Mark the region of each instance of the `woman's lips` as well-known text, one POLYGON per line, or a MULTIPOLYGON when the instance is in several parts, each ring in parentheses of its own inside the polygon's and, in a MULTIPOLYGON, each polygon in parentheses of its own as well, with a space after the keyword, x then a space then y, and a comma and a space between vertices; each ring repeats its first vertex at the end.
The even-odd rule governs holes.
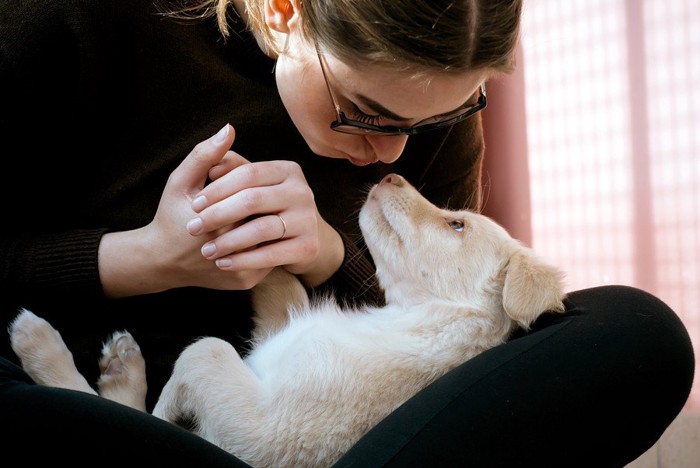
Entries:
POLYGON ((364 161, 355 159, 351 157, 348 157, 348 159, 353 165, 360 166, 366 166, 377 162, 377 160, 364 161))

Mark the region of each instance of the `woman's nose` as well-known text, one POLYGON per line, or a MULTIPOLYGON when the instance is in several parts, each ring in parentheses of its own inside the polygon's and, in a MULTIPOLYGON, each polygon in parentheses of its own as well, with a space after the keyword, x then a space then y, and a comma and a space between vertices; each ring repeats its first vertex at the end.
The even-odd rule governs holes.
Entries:
POLYGON ((365 137, 367 141, 372 148, 378 160, 384 163, 390 163, 396 161, 402 153, 408 140, 408 135, 369 135, 365 137))

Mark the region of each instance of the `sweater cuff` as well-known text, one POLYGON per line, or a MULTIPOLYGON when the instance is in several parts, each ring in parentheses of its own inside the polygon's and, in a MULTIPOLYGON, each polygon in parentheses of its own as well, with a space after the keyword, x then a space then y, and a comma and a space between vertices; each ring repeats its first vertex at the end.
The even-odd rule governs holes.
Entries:
POLYGON ((90 296, 99 296, 103 295, 98 266, 98 251, 101 238, 107 230, 102 228, 93 230, 74 230, 33 239, 31 245, 26 248, 26 254, 24 264, 20 266, 26 289, 35 293, 80 294, 86 294, 90 296))

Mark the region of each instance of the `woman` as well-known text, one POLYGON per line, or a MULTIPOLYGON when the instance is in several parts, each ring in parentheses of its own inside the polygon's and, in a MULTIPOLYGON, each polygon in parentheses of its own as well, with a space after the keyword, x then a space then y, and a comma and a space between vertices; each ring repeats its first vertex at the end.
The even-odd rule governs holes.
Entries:
MULTIPOLYGON (((0 131, 18 170, 3 182, 7 226, 2 236, 2 310, 8 323, 23 306, 46 318, 61 332, 82 373, 95 382, 100 344, 113 330, 128 329, 139 342, 148 365, 150 411, 180 350, 200 335, 220 336, 244 351, 251 324, 247 291, 278 264, 299 276, 312 294, 332 293, 347 302, 382 302, 356 223, 356 215, 368 187, 390 171, 402 174, 436 204, 479 209, 483 143, 479 113, 486 101, 483 83, 492 76, 512 70, 522 5, 518 1, 364 0, 216 0, 155 6, 145 0, 2 0, 0 10, 0 131)), ((360 466, 453 465, 622 466, 650 447, 682 408, 692 383, 693 355, 687 333, 674 313, 656 298, 630 287, 604 287, 570 293, 565 317, 546 317, 529 332, 463 365, 421 393, 367 434, 339 464, 360 466)), ((73 465, 123 463, 126 457, 165 466, 236 465, 242 462, 182 429, 100 398, 36 385, 12 362, 17 360, 4 341, 0 379, 0 409, 6 429, 5 447, 23 452, 28 460, 70 461, 73 465)))

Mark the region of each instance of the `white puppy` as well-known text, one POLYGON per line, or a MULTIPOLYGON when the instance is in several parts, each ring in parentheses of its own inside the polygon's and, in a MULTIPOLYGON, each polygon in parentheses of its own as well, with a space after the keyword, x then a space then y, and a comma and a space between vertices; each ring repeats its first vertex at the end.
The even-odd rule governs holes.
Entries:
MULTIPOLYGON (((228 343, 216 338, 202 338, 183 350, 153 412, 156 416, 173 422, 192 421, 196 433, 257 467, 315 467, 331 465, 373 426, 412 396, 451 369, 480 353, 504 342, 517 326, 527 328, 543 311, 563 312, 561 271, 545 264, 488 217, 467 211, 449 211, 432 205, 401 177, 392 173, 371 189, 360 213, 360 227, 376 265, 378 279, 386 294, 387 306, 344 311, 331 298, 311 305, 301 284, 284 270, 276 269, 253 291, 256 325, 252 350, 245 359, 228 343)), ((12 344, 25 369, 38 383, 95 392, 75 368, 72 358, 59 334, 46 321, 24 310, 10 327, 12 344)), ((105 346, 101 363, 104 373, 98 384, 101 395, 143 410, 146 387, 143 360, 135 340, 127 333, 118 333, 105 346)))

